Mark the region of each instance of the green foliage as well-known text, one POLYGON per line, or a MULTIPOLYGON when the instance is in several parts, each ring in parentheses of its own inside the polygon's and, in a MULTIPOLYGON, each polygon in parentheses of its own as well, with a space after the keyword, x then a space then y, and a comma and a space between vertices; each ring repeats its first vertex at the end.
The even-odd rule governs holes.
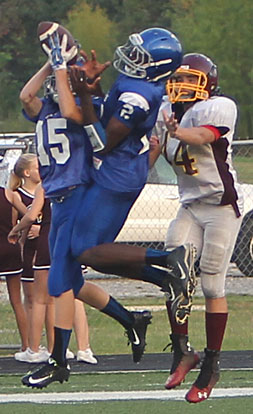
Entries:
POLYGON ((203 53, 211 57, 218 66, 219 72, 220 84, 224 93, 235 98, 239 106, 240 115, 239 122, 238 135, 245 138, 253 136, 253 129, 252 114, 253 110, 252 99, 252 85, 253 71, 252 67, 253 55, 253 51, 251 43, 252 37, 252 26, 253 4, 252 0, 237 1, 239 0, 214 0, 211 2, 207 0, 192 0, 188 1, 180 0, 176 2, 178 8, 172 23, 172 29, 178 32, 186 53, 196 51, 203 53))
POLYGON ((252 37, 252 26, 253 4, 252 0, 239 1, 235 0, 212 0, 172 0, 165 2, 161 0, 154 1, 146 0, 139 2, 135 0, 86 0, 94 7, 99 7, 103 8, 111 20, 116 22, 120 30, 118 39, 123 42, 128 34, 135 31, 140 31, 147 27, 161 26, 173 31, 182 42, 185 52, 195 51, 209 55, 218 65, 220 77, 220 84, 224 93, 235 98, 239 106, 239 119, 238 136, 244 138, 253 137, 253 123, 252 119, 253 107, 252 100, 253 62, 253 51, 251 43, 252 37))
POLYGON ((119 41, 124 41, 130 33, 138 32, 147 28, 159 26, 160 27, 164 27, 168 29, 171 27, 171 12, 172 10, 171 1, 164 2, 163 0, 144 0, 140 2, 133 0, 88 0, 86 1, 95 8, 98 6, 105 10, 107 16, 117 24, 119 28, 119 41))
MULTIPOLYGON (((104 12, 100 8, 96 8, 93 12, 91 8, 85 1, 79 6, 77 7, 68 14, 68 28, 79 42, 88 55, 92 49, 95 49, 99 62, 105 62, 109 60, 112 61, 114 51, 116 46, 116 39, 117 35, 116 26, 113 22, 109 21, 104 12)), ((102 76, 102 83, 105 90, 109 88, 115 77, 115 69, 107 69, 102 76)))
MULTIPOLYGON (((36 30, 38 22, 44 20, 58 21, 67 26, 81 42, 85 50, 89 52, 92 47, 96 50, 100 61, 111 60, 113 51, 116 45, 125 42, 129 34, 150 27, 161 26, 173 31, 182 42, 185 52, 196 51, 209 55, 217 64, 219 69, 220 84, 224 93, 234 97, 239 106, 239 115, 238 136, 242 138, 253 137, 253 124, 252 115, 253 111, 252 96, 253 66, 253 51, 251 43, 252 35, 252 26, 253 4, 252 0, 215 0, 211 2, 207 0, 143 0, 139 2, 135 0, 67 0, 55 2, 48 0, 0 0, 0 17, 1 21, 0 34, 1 43, 0 60, 0 123, 2 131, 7 131, 11 129, 9 119, 13 118, 17 119, 16 113, 20 110, 18 94, 23 85, 38 68, 45 58, 38 45, 36 30), (94 9, 88 8, 87 4, 94 9)), ((115 71, 108 69, 103 76, 107 88, 115 77, 115 71)))
POLYGON ((45 20, 62 22, 65 19, 68 12, 79 0, 66 0, 63 2, 53 2, 50 0, 21 0, 0 0, 0 18, 1 22, 0 33, 1 46, 0 63, 0 92, 1 96, 0 107, 0 120, 3 126, 1 129, 4 130, 4 121, 19 107, 19 92, 23 85, 32 74, 37 70, 40 63, 45 60, 45 57, 40 49, 36 33, 38 23, 45 20))

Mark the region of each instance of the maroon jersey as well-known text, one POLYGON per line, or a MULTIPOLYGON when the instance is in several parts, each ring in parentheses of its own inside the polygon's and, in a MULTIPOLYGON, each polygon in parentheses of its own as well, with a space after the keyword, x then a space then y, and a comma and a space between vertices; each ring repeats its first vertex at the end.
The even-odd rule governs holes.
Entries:
MULTIPOLYGON (((38 237, 37 237, 33 239, 26 239, 23 250, 23 274, 21 280, 24 282, 34 282, 33 266, 35 255, 37 249, 38 237)), ((22 188, 21 187, 16 190, 19 194, 23 203, 29 208, 31 205, 34 198, 34 195, 28 192, 22 188)), ((35 222, 34 224, 40 224, 36 222, 35 222)), ((23 216, 18 217, 21 219, 22 217, 23 216)))
POLYGON ((12 206, 9 202, 6 197, 4 188, 0 187, 0 276, 9 276, 19 274, 22 272, 21 248, 18 243, 14 245, 9 243, 7 239, 7 234, 11 231, 12 227, 12 206))
POLYGON ((39 214, 38 220, 41 226, 40 231, 35 262, 33 268, 35 270, 41 270, 50 268, 50 258, 48 242, 48 237, 50 228, 51 216, 51 208, 49 199, 45 199, 44 205, 40 215, 39 214))

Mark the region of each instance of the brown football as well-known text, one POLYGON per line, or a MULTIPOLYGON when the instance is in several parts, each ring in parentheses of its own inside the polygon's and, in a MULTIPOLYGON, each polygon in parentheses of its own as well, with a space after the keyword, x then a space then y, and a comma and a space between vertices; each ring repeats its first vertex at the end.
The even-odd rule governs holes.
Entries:
MULTIPOLYGON (((43 43, 49 46, 48 37, 56 31, 57 31, 59 35, 60 41, 61 42, 63 35, 66 34, 67 36, 67 50, 68 50, 74 45, 76 45, 76 41, 72 35, 68 30, 58 23, 54 22, 47 21, 43 21, 38 24, 37 33, 38 38, 40 42, 41 47, 44 53, 46 53, 42 47, 43 43)), ((75 64, 77 58, 77 54, 69 63, 68 61, 68 65, 72 65, 75 64)))

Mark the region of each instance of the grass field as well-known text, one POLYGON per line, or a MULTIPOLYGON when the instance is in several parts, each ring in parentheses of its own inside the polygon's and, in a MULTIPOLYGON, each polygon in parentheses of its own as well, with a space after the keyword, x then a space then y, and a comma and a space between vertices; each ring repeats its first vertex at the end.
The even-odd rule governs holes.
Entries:
MULTIPOLYGON (((228 296, 229 310, 229 318, 223 346, 223 350, 248 350, 252 349, 253 339, 253 300, 251 296, 237 295, 228 296)), ((131 352, 127 344, 127 339, 124 335, 124 330, 117 322, 107 316, 88 306, 86 306, 90 329, 90 340, 94 353, 99 355, 108 354, 127 354, 131 352)), ((147 353, 160 353, 169 341, 169 335, 170 331, 163 298, 146 297, 133 299, 122 300, 121 303, 128 307, 140 306, 144 309, 148 309, 154 306, 160 306, 159 311, 153 311, 153 316, 152 323, 148 329, 147 336, 147 353)), ((203 298, 197 297, 194 300, 195 311, 193 308, 189 324, 189 334, 192 345, 197 349, 202 351, 205 346, 204 309, 204 303, 203 298)), ((0 344, 19 344, 19 337, 13 312, 9 304, 0 304, 0 312, 1 316, 0 321, 0 344)), ((75 337, 72 333, 70 348, 76 352, 76 346, 75 337)), ((0 350, 0 355, 9 355, 15 351, 4 350, 0 350)), ((45 337, 43 337, 43 343, 45 343, 45 337)))
POLYGON ((233 162, 235 167, 238 174, 238 179, 239 177, 240 182, 245 183, 252 184, 253 182, 253 173, 252 156, 245 157, 245 156, 236 155, 233 159, 233 162))
MULTIPOLYGON (((143 372, 108 374, 103 373, 85 374, 71 374, 69 382, 62 384, 54 383, 42 391, 28 389, 21 385, 21 375, 0 375, 0 414, 12 413, 17 414, 57 414, 78 413, 93 414, 144 414, 195 413, 213 413, 246 414, 252 412, 253 398, 248 396, 211 398, 201 404, 191 405, 184 401, 184 395, 196 377, 198 372, 191 372, 178 390, 180 401, 176 398, 168 400, 160 399, 131 400, 131 395, 124 400, 92 401, 77 402, 75 397, 77 393, 100 392, 102 397, 111 392, 164 391, 164 384, 169 372, 143 372), (5 395, 26 398, 27 402, 3 403, 1 394, 5 395), (28 402, 34 395, 43 396, 44 392, 48 396, 45 403, 28 402), (53 403, 49 400, 53 395, 61 398, 62 393, 69 393, 65 400, 53 403)), ((252 327, 253 319, 253 301, 251 296, 231 295, 228 299, 230 314, 223 349, 228 350, 245 350, 252 349, 253 337, 252 327)), ((92 348, 97 355, 131 353, 123 330, 116 322, 97 311, 87 306, 86 310, 88 315, 92 348)), ((146 298, 128 299, 121 302, 132 309, 137 305, 148 309, 156 305, 161 310, 153 312, 153 319, 147 335, 147 353, 159 353, 169 341, 169 329, 163 299, 150 297, 146 298)), ((195 309, 192 313, 190 321, 190 336, 192 345, 198 350, 203 350, 205 343, 203 298, 197 297, 194 301, 195 309)), ((243 370, 241 371, 222 371, 221 379, 216 388, 228 389, 244 389, 253 388, 253 371, 243 370)), ((18 337, 14 316, 9 304, 0 304, 1 315, 0 326, 2 343, 6 343, 12 334, 12 343, 18 343, 18 337)), ((71 340, 71 349, 76 350, 74 334, 71 340)), ((9 350, 5 351, 1 350, 2 355, 11 353, 9 350)))
POLYGON ((21 403, 1 404, 1 414, 8 414, 12 413, 19 414, 74 414, 131 414, 187 414, 193 413, 196 414, 205 414, 209 413, 222 414, 236 414, 241 413, 248 414, 252 414, 252 398, 245 398, 241 397, 237 399, 219 399, 205 402, 198 405, 190 406, 183 402, 177 401, 128 401, 88 402, 84 404, 77 403, 69 404, 43 404, 37 405, 32 403, 28 404, 21 403))
MULTIPOLYGON (((131 397, 127 399, 119 401, 91 401, 82 403, 73 401, 77 392, 102 392, 107 394, 114 391, 122 392, 123 391, 148 391, 152 392, 164 389, 163 385, 167 377, 167 373, 163 372, 153 372, 151 373, 128 373, 106 374, 72 374, 68 383, 60 384, 56 383, 52 384, 43 391, 31 390, 22 386, 19 376, 0 376, 0 385, 2 394, 24 394, 28 401, 31 394, 39 397, 46 393, 47 403, 42 404, 26 403, 0 403, 0 410, 1 414, 12 412, 16 414, 59 413, 64 414, 68 413, 109 414, 144 414, 155 413, 159 414, 178 413, 204 413, 208 412, 217 414, 224 413, 236 414, 241 413, 247 414, 252 412, 253 397, 221 398, 212 398, 200 404, 195 405, 191 405, 184 401, 182 396, 181 401, 175 400, 167 400, 161 399, 155 400, 149 399, 132 401, 131 397), (59 402, 54 404, 50 403, 50 398, 57 393, 58 397, 65 392, 69 392, 69 401, 59 402)), ((221 379, 219 383, 219 388, 227 389, 237 387, 235 388, 253 387, 253 373, 250 371, 222 371, 221 379)), ((197 372, 191 372, 188 375, 184 384, 179 389, 180 395, 184 395, 196 377, 197 372)), ((164 393, 169 396, 170 391, 164 393)))

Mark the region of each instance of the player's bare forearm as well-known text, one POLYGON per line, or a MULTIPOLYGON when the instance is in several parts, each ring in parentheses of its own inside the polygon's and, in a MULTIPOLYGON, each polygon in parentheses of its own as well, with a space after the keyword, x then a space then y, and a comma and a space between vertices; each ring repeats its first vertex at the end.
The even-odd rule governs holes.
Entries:
POLYGON ((195 145, 202 145, 206 143, 210 143, 215 141, 215 137, 213 132, 204 127, 200 127, 184 128, 178 127, 175 133, 175 137, 181 141, 185 142, 186 144, 195 145))
POLYGON ((109 152, 123 141, 129 134, 131 130, 131 129, 124 124, 116 118, 112 117, 109 122, 106 128, 107 143, 106 144, 105 149, 100 153, 105 154, 109 152))
POLYGON ((80 108, 76 103, 72 92, 69 85, 68 74, 67 69, 63 69, 55 71, 56 85, 57 90, 58 94, 58 101, 62 117, 63 117, 79 124, 82 124, 83 122, 82 114, 80 108))
POLYGON ((80 99, 81 104, 82 120, 83 125, 87 125, 92 124, 98 121, 94 108, 92 100, 92 94, 93 94, 97 84, 100 80, 100 78, 96 78, 93 82, 88 83, 85 71, 81 68, 75 66, 71 68, 70 75, 71 82, 73 89, 78 95, 80 99))
POLYGON ((37 95, 45 80, 47 76, 51 74, 52 70, 50 65, 47 61, 42 67, 26 84, 23 88, 20 93, 20 99, 24 108, 24 109, 29 116, 34 117, 38 114, 41 108, 42 104, 40 100, 37 95))
POLYGON ((215 142, 215 137, 214 133, 210 130, 204 127, 200 126, 201 127, 181 128, 173 112, 169 117, 165 110, 163 114, 165 124, 167 129, 168 129, 169 133, 172 138, 176 138, 185 143, 191 145, 202 145, 206 143, 215 142))

